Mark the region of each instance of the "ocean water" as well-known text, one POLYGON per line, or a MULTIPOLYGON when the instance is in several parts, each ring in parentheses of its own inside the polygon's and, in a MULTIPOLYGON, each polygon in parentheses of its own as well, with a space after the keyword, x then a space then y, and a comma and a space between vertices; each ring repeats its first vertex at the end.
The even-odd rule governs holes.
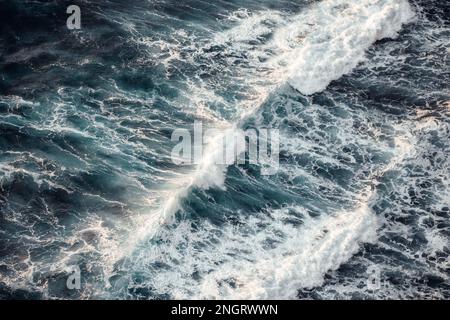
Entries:
MULTIPOLYGON (((434 0, 300 0, 296 1, 210 0, 139 0, 80 1, 81 30, 66 29, 66 9, 73 1, 2 0, 0 10, 0 299, 13 299, 450 299, 450 250, 450 2, 434 0), (275 175, 262 175, 260 165, 216 165, 206 160, 191 166, 175 165, 171 158, 173 130, 191 127, 196 120, 206 127, 229 129, 259 127, 279 129, 280 139, 279 167, 275 175), (67 282, 74 266, 79 267, 81 284, 79 290, 68 289, 67 282), (367 285, 375 273, 376 287, 367 285)), ((215 153, 215 143, 203 147, 206 154, 215 153)))

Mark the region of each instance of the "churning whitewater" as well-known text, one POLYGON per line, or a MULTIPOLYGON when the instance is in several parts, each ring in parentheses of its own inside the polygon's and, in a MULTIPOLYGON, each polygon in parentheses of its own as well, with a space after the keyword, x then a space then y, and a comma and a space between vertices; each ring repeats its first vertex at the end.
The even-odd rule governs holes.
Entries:
MULTIPOLYGON (((51 299, 299 299, 450 298, 449 236, 450 190, 449 4, 431 0, 209 1, 110 1, 100 4, 88 1, 81 5, 82 29, 69 31, 64 28, 65 18, 49 19, 59 4, 40 1, 10 1, 4 7, 0 53, 0 298, 51 299), (254 128, 278 129, 279 137, 278 163, 266 163, 275 174, 265 175, 263 164, 221 164, 221 141, 254 128), (177 129, 193 130, 195 122, 216 133, 204 140, 200 162, 181 166, 171 158, 177 141, 171 135, 177 129), (73 291, 65 285, 74 267, 81 272, 81 288, 73 291), (375 271, 378 287, 368 284, 375 271)), ((245 145, 232 145, 238 156, 246 153, 245 145)))

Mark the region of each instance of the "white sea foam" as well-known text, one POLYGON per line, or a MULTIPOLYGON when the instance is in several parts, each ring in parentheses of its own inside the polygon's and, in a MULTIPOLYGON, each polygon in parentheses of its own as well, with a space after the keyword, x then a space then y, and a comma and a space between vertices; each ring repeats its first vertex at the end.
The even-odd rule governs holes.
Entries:
POLYGON ((297 290, 301 288, 310 288, 322 285, 324 274, 329 271, 336 269, 358 251, 362 242, 375 242, 377 224, 375 216, 371 212, 367 202, 362 202, 358 208, 352 211, 337 212, 334 216, 323 217, 319 219, 306 218, 303 225, 299 228, 283 225, 283 220, 289 216, 283 214, 283 210, 272 212, 273 224, 269 228, 268 238, 272 236, 270 231, 279 227, 285 235, 283 243, 272 250, 264 247, 253 248, 248 239, 242 239, 245 244, 241 249, 251 251, 248 260, 232 260, 205 276, 201 286, 200 297, 234 299, 292 299, 296 297, 297 290), (226 278, 232 278, 237 284, 236 288, 224 285, 226 278))
POLYGON ((158 261, 171 266, 151 276, 148 285, 155 288, 159 293, 169 293, 175 298, 252 299, 284 299, 295 298, 298 288, 309 288, 320 285, 326 272, 336 269, 358 251, 362 242, 375 242, 377 224, 375 215, 371 212, 369 205, 372 193, 368 191, 356 209, 323 216, 318 219, 309 217, 302 208, 298 207, 275 210, 263 215, 241 219, 241 224, 236 226, 228 225, 218 229, 206 222, 201 225, 200 229, 195 230, 186 222, 180 223, 177 228, 160 234, 165 240, 156 250, 144 250, 136 258, 134 266, 139 270, 145 270, 144 266, 151 262, 158 261), (302 226, 289 224, 285 221, 296 219, 295 215, 301 215, 302 226), (202 278, 199 282, 191 276, 196 273, 202 278), (180 252, 177 247, 183 248, 180 252))
POLYGON ((376 41, 385 38, 395 38, 404 23, 410 22, 414 14, 407 0, 366 0, 360 1, 338 0, 325 0, 313 5, 297 17, 296 21, 277 31, 275 38, 281 48, 285 49, 285 53, 276 58, 289 66, 289 82, 294 88, 307 95, 322 91, 333 81, 350 72, 364 59, 365 51, 376 41))

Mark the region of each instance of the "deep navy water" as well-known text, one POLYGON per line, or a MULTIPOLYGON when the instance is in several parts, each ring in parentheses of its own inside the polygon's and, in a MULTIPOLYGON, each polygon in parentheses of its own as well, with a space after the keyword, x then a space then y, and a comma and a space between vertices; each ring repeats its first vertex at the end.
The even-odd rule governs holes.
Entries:
POLYGON ((58 1, 0 0, 0 299, 170 299, 174 298, 313 299, 450 299, 450 253, 450 2, 435 0, 337 0, 309 1, 196 0, 58 1), (258 165, 176 165, 171 161, 172 133, 176 128, 191 128, 196 120, 208 127, 266 127, 280 130, 280 165, 276 175, 262 175, 258 165), (68 30, 66 8, 73 3, 81 8, 81 30, 68 30), (74 265, 80 268, 81 288, 73 291, 65 285, 74 265), (366 285, 375 273, 376 287, 366 285))

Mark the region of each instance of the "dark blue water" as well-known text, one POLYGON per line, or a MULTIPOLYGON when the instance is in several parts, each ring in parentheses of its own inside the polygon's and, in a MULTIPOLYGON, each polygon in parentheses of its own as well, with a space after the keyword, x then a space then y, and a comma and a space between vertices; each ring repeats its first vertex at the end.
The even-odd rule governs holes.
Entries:
MULTIPOLYGON (((450 299, 450 222, 450 118, 449 69, 450 7, 445 1, 417 0, 387 0, 354 2, 345 0, 311 1, 88 1, 80 3, 82 29, 69 31, 66 26, 68 1, 4 1, 0 2, 0 293, 2 299, 99 299, 243 298, 372 299, 377 298, 450 299), (280 132, 279 170, 273 176, 262 175, 260 165, 205 165, 180 166, 171 162, 172 132, 180 128, 191 129, 196 120, 206 127, 275 128, 280 132), (65 285, 74 265, 80 269, 81 288, 73 291, 65 285), (366 285, 372 269, 377 275, 377 287, 366 285)), ((212 153, 214 144, 205 150, 212 153)))

